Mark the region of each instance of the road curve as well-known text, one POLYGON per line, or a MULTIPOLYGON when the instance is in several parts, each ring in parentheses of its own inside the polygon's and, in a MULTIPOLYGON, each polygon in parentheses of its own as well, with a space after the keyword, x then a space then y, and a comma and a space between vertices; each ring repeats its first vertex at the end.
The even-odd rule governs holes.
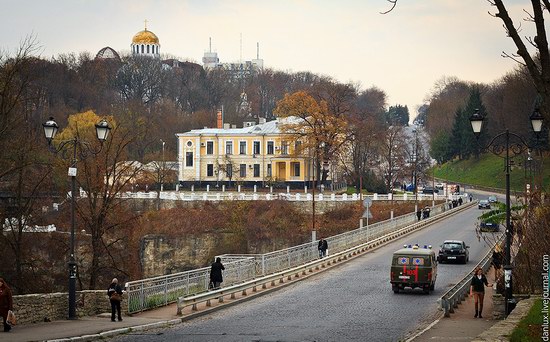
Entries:
POLYGON ((478 241, 475 232, 475 222, 481 211, 474 207, 341 265, 240 305, 233 306, 204 317, 185 322, 175 327, 142 333, 130 334, 115 338, 114 341, 158 341, 160 337, 164 341, 240 341, 400 341, 412 332, 425 326, 438 315, 436 300, 449 288, 466 275, 490 248, 483 240, 478 241), (389 267, 392 253, 406 243, 431 244, 435 249, 446 239, 464 240, 470 247, 470 261, 467 265, 455 264, 440 264, 434 293, 428 295, 415 292, 394 294, 389 283, 389 267))

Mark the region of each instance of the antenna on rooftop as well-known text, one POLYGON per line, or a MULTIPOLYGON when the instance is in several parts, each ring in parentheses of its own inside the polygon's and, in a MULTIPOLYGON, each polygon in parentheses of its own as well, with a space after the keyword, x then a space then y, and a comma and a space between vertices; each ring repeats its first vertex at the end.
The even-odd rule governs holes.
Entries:
POLYGON ((209 52, 211 53, 212 52, 211 49, 211 37, 209 37, 209 52))
POLYGON ((242 62, 242 33, 240 33, 240 57, 239 62, 242 62))

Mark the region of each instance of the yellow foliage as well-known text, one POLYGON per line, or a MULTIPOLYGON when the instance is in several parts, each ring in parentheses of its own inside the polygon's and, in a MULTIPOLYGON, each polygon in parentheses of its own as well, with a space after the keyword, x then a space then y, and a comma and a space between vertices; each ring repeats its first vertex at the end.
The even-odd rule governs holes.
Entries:
POLYGON ((116 122, 112 116, 102 117, 99 116, 91 110, 84 112, 70 115, 68 119, 68 124, 56 137, 55 141, 57 142, 74 139, 75 136, 79 136, 83 140, 91 142, 97 139, 95 125, 104 118, 109 124, 112 129, 116 126, 116 122))
POLYGON ((286 120, 281 126, 282 131, 293 135, 298 139, 304 140, 304 147, 311 149, 323 160, 331 160, 334 155, 349 138, 348 129, 348 123, 344 118, 329 112, 327 104, 324 100, 319 102, 304 91, 299 91, 292 94, 286 94, 282 100, 278 102, 277 106, 274 112, 277 116, 284 118, 297 118, 300 120, 286 120))

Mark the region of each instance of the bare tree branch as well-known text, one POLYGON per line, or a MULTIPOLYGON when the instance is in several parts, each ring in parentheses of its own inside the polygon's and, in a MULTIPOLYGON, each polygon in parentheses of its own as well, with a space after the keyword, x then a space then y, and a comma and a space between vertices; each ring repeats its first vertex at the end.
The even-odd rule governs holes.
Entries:
POLYGON ((398 0, 386 0, 391 4, 392 4, 391 8, 388 10, 384 12, 380 12, 380 14, 386 14, 390 12, 396 7, 397 1, 398 0))

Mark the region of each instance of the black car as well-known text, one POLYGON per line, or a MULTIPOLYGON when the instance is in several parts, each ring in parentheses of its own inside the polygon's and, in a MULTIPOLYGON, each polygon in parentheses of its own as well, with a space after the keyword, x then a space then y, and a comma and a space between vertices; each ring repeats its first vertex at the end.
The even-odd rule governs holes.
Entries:
POLYGON ((491 209, 491 205, 489 201, 487 200, 480 200, 478 204, 478 209, 491 209))
POLYGON ((442 263, 445 262, 456 262, 467 263, 469 260, 469 253, 468 248, 470 247, 466 245, 464 241, 454 240, 446 240, 440 247, 438 257, 438 261, 442 263))
POLYGON ((482 221, 480 224, 480 231, 483 232, 498 232, 500 229, 499 224, 497 223, 485 221, 482 221))
POLYGON ((422 191, 423 194, 439 194, 439 190, 437 188, 429 187, 424 187, 422 191))

